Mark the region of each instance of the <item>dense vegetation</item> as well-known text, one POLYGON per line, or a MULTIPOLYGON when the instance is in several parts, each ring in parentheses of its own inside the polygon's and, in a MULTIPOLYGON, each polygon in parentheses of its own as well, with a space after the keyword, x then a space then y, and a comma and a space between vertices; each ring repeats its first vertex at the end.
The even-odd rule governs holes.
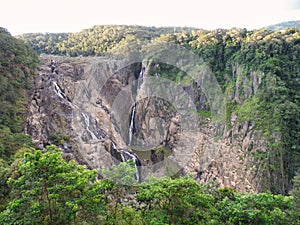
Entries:
POLYGON ((34 50, 38 53, 77 56, 97 56, 106 55, 114 52, 114 50, 132 41, 138 42, 141 41, 148 41, 163 34, 171 33, 175 30, 180 31, 189 31, 193 28, 182 28, 178 27, 173 28, 167 27, 158 29, 154 27, 132 26, 114 26, 104 25, 102 26, 95 26, 92 28, 83 30, 82 32, 74 33, 49 33, 43 34, 39 33, 25 34, 18 37, 31 45, 34 50))
MULTIPOLYGON (((282 31, 259 30, 249 31, 242 29, 206 31, 187 28, 182 29, 127 26, 96 26, 81 32, 72 34, 27 34, 15 39, 4 29, 0 30, 0 184, 0 224, 288 224, 299 224, 300 200, 300 172, 296 173, 300 160, 300 85, 299 81, 300 49, 300 29, 289 29, 282 31), (97 56, 118 53, 126 54, 132 42, 139 42, 144 44, 136 46, 142 51, 150 43, 166 41, 178 44, 191 50, 204 59, 216 76, 225 93, 229 95, 235 90, 235 85, 245 78, 251 79, 252 71, 262 71, 264 75, 257 92, 245 97, 246 89, 240 92, 241 103, 228 96, 227 107, 228 114, 235 113, 243 121, 252 121, 270 142, 267 152, 261 152, 257 154, 258 159, 265 162, 263 170, 266 180, 265 190, 275 193, 290 194, 295 197, 286 197, 269 193, 253 194, 242 194, 230 189, 220 189, 214 184, 199 185, 189 177, 152 179, 140 185, 127 186, 113 180, 124 180, 135 183, 131 175, 133 167, 124 163, 114 167, 112 171, 103 171, 107 175, 115 179, 96 180, 97 173, 71 162, 64 161, 59 150, 52 146, 43 152, 32 148, 31 139, 22 133, 26 113, 27 94, 30 90, 33 76, 37 66, 38 60, 32 49, 24 44, 23 39, 38 53, 56 54, 74 56, 87 55, 97 56), (242 69, 242 75, 236 76, 232 66, 236 62, 242 69), (124 177, 124 170, 128 175, 124 177)), ((162 64, 152 72, 178 82, 184 80, 185 74, 175 68, 162 64)))
POLYGON ((5 28, 0 28, 0 108, 0 191, 0 205, 4 202, 9 192, 6 182, 11 173, 9 166, 13 160, 13 156, 20 148, 34 146, 29 136, 23 134, 23 128, 27 111, 26 110, 28 95, 31 89, 31 84, 35 75, 38 62, 38 58, 32 49, 21 41, 11 36, 5 28))
POLYGON ((74 161, 66 162, 62 157, 61 150, 53 146, 47 146, 47 152, 43 153, 39 150, 29 149, 15 170, 14 175, 7 181, 11 188, 11 197, 6 209, 0 213, 0 224, 22 224, 116 224, 203 224, 299 224, 299 208, 293 207, 300 204, 291 197, 287 197, 265 193, 257 194, 242 194, 227 188, 218 188, 216 184, 210 183, 203 185, 188 177, 174 179, 165 177, 158 179, 152 178, 141 184, 127 186, 128 183, 135 183, 134 176, 135 170, 130 161, 113 167, 111 171, 104 171, 108 178, 96 180, 97 172, 78 165, 74 161))
POLYGON ((33 50, 21 41, 12 37, 5 29, 1 28, 0 31, 0 71, 1 75, 0 80, 0 99, 1 103, 0 116, 0 122, 2 129, 5 127, 11 131, 17 133, 22 131, 23 120, 25 111, 24 107, 26 104, 27 96, 26 92, 31 90, 31 84, 37 68, 38 59, 33 50))

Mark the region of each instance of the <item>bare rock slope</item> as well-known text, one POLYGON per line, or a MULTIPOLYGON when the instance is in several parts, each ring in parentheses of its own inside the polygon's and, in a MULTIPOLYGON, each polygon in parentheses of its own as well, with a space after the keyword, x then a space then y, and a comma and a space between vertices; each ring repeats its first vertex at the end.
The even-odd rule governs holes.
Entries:
MULTIPOLYGON (((257 192, 261 190, 261 179, 260 162, 253 157, 254 152, 266 149, 267 144, 259 131, 255 130, 252 122, 239 122, 235 115, 230 115, 230 124, 223 125, 222 129, 207 118, 198 118, 191 114, 187 119, 189 128, 196 126, 200 129, 188 129, 184 131, 184 122, 171 104, 163 98, 155 97, 151 98, 146 92, 150 90, 145 80, 137 97, 136 90, 137 81, 141 68, 148 66, 141 63, 130 63, 125 60, 117 60, 105 58, 87 57, 80 57, 76 58, 42 55, 38 74, 35 79, 34 89, 32 93, 26 130, 41 147, 53 143, 61 147, 66 160, 74 159, 83 164, 100 171, 128 158, 134 160, 143 179, 150 173, 158 176, 190 173, 200 182, 206 182, 212 180, 219 182, 221 186, 232 187, 240 191, 257 192), (129 143, 128 135, 133 106, 137 107, 134 118, 134 136, 133 143, 129 143), (51 60, 55 60, 56 68, 51 72, 51 60)), ((238 93, 241 86, 251 81, 243 80, 236 87, 235 95, 229 96, 240 102, 249 95, 252 90, 243 89, 245 93, 238 93)), ((198 92, 193 92, 192 87, 184 87, 185 92, 202 102, 203 96, 195 96, 198 92)), ((179 98, 169 90, 166 99, 179 98)), ((254 87, 260 78, 255 77, 254 87)), ((185 107, 186 102, 179 107, 185 107)), ((147 76, 147 67, 146 72, 143 76, 147 76)))

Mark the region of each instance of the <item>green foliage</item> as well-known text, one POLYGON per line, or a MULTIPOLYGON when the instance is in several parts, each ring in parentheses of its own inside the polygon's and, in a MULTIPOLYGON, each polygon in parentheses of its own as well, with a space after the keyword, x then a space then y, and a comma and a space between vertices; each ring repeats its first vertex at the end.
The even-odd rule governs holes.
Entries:
POLYGON ((20 132, 22 129, 23 117, 26 111, 25 108, 27 94, 26 92, 30 90, 33 77, 36 71, 38 60, 32 49, 21 41, 12 37, 9 33, 0 31, 0 79, 0 100, 1 104, 0 113, 0 125, 6 125, 13 132, 20 132))
POLYGON ((197 113, 200 117, 201 118, 210 118, 211 116, 211 111, 209 110, 198 110, 197 113))
POLYGON ((0 32, 0 105, 1 103, 0 112, 0 157, 6 159, 15 153, 15 152, 24 142, 24 145, 30 145, 29 139, 24 135, 20 134, 23 128, 24 120, 26 113, 26 108, 28 92, 30 91, 34 74, 35 75, 38 62, 38 58, 30 47, 26 45, 21 41, 11 36, 5 29, 1 29, 0 32))
POLYGON ((281 195, 274 195, 265 193, 257 194, 246 194, 234 193, 234 199, 226 197, 216 204, 220 210, 220 219, 221 223, 228 224, 289 224, 294 222, 291 214, 292 210, 292 197, 284 197, 281 195))
POLYGON ((111 169, 102 171, 105 178, 101 183, 104 188, 104 193, 107 199, 106 203, 107 211, 105 219, 105 224, 142 224, 142 219, 140 213, 134 209, 134 205, 128 203, 126 204, 122 204, 125 200, 131 197, 128 195, 133 195, 136 191, 136 186, 138 183, 134 176, 137 172, 137 170, 133 161, 129 160, 130 161, 122 162, 118 165, 113 165, 111 169))
POLYGON ((300 171, 299 169, 295 176, 293 180, 293 190, 292 188, 291 193, 294 197, 294 202, 296 210, 300 213, 300 171))
POLYGON ((112 181, 117 184, 119 184, 122 186, 128 186, 135 185, 137 184, 137 180, 134 177, 134 176, 137 172, 137 168, 135 167, 135 163, 131 160, 127 160, 129 161, 119 163, 118 165, 113 165, 111 169, 107 170, 105 169, 102 171, 104 176, 108 178, 112 181))
POLYGON ((33 144, 30 136, 20 133, 13 133, 6 127, 7 128, 0 129, 0 152, 1 158, 6 159, 4 160, 9 160, 11 156, 15 154, 17 151, 19 149, 23 147, 34 147, 34 144, 33 144))
POLYGON ((9 177, 9 168, 6 162, 2 159, 0 159, 0 194, 0 211, 2 211, 5 207, 6 199, 8 196, 10 191, 6 183, 9 177))
MULTIPOLYGON (((57 43, 60 42, 67 40, 69 34, 65 33, 60 33, 56 34, 52 33, 44 33, 46 34, 38 33, 28 33, 30 34, 25 34, 18 37, 18 38, 23 40, 28 44, 39 54, 43 53, 50 54, 57 54, 59 50, 57 43)), ((63 51, 63 46, 62 49, 63 51)))
POLYGON ((139 190, 137 198, 145 207, 143 210, 143 216, 147 224, 217 224, 214 218, 216 212, 213 204, 214 198, 210 195, 204 193, 200 188, 200 187, 193 179, 186 177, 179 179, 173 179, 165 177, 159 180, 153 179, 148 182, 142 184, 139 190))
POLYGON ((95 181, 96 175, 95 171, 88 170, 72 161, 67 163, 61 156, 61 150, 53 146, 48 146, 46 154, 38 150, 33 153, 26 153, 24 159, 19 165, 20 176, 14 178, 10 178, 8 182, 12 189, 11 195, 13 198, 9 203, 6 210, 1 213, 0 220, 3 224, 69 224, 77 220, 77 213, 83 210, 88 211, 89 207, 94 207, 98 206, 100 210, 102 204, 101 199, 89 199, 88 197, 92 192, 94 197, 93 189, 88 186, 90 182, 95 181))
MULTIPOLYGON (((174 28, 168 27, 159 28, 151 27, 133 26, 117 25, 115 26, 107 25, 95 26, 77 33, 62 33, 54 34, 56 33, 36 34, 25 34, 18 37, 28 43, 38 53, 78 56, 89 56, 87 55, 97 56, 108 55, 112 53, 125 55, 129 50, 138 49, 139 46, 134 46, 141 42, 148 42, 152 39, 166 33, 174 32, 174 28)), ((193 30, 190 28, 176 28, 177 32, 193 30)))
MULTIPOLYGON (((67 162, 62 158, 61 150, 53 146, 48 146, 46 152, 32 149, 24 150, 24 158, 18 161, 16 171, 12 173, 8 183, 11 187, 10 200, 5 210, 0 211, 0 224, 94 224, 130 224, 134 225, 157 224, 297 224, 298 217, 296 211, 293 211, 293 198, 263 193, 259 194, 242 194, 228 188, 222 188, 218 189, 216 185, 210 184, 199 184, 191 178, 187 177, 173 179, 165 177, 159 179, 151 178, 139 185, 125 185, 124 181, 128 182, 134 175, 131 161, 113 167, 111 171, 103 171, 106 175, 115 177, 111 179, 96 180, 96 171, 87 170, 84 166, 79 166, 73 161, 67 162), (129 173, 124 175, 124 170, 129 173)), ((1 168, 4 162, 0 163, 1 168)))
POLYGON ((20 149, 32 147, 34 146, 30 137, 22 133, 23 128, 27 112, 26 107, 28 102, 27 98, 31 89, 31 85, 35 74, 38 63, 38 59, 33 50, 22 41, 12 37, 6 29, 0 27, 0 106, 0 175, 1 179, 0 186, 0 208, 5 207, 10 189, 7 185, 6 181, 13 173, 13 165, 10 165, 15 159, 14 155, 20 151, 20 149))
POLYGON ((272 154, 264 160, 269 166, 269 172, 273 178, 270 178, 271 186, 275 187, 272 192, 286 193, 291 187, 291 181, 295 172, 295 168, 299 167, 299 160, 300 144, 299 140, 300 128, 299 114, 300 110, 299 93, 300 88, 298 80, 299 78, 299 62, 300 56, 299 48, 300 32, 296 29, 289 29, 284 31, 273 31, 261 30, 249 32, 246 39, 242 44, 241 50, 234 55, 234 60, 245 66, 246 75, 249 79, 250 71, 261 71, 265 73, 261 81, 257 86, 260 88, 258 93, 245 100, 243 104, 237 107, 236 113, 247 121, 253 121, 258 129, 262 130, 265 136, 271 142, 270 147, 272 154), (281 185, 272 184, 272 179, 278 180, 281 185))

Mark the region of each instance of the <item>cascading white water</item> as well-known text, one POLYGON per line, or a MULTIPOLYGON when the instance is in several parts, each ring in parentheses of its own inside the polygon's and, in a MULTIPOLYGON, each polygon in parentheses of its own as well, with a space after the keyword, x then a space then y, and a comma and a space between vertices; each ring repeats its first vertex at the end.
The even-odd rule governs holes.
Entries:
POLYGON ((134 132, 134 121, 136 108, 136 104, 134 104, 132 111, 131 119, 130 123, 129 132, 129 141, 128 145, 131 145, 133 132, 134 132))
MULTIPOLYGON (((119 155, 121 159, 121 162, 125 162, 131 160, 134 162, 134 166, 136 170, 136 172, 134 176, 137 181, 140 182, 140 169, 141 163, 139 159, 138 159, 136 155, 124 149, 119 149, 117 148, 115 143, 113 142, 112 141, 112 146, 114 153, 119 155)), ((116 155, 115 156, 116 158, 116 155)))
POLYGON ((140 182, 139 171, 138 165, 139 167, 139 161, 137 157, 133 154, 129 152, 124 150, 120 150, 120 152, 123 162, 130 160, 132 160, 134 163, 136 169, 135 178, 138 182, 140 182))
POLYGON ((65 94, 64 93, 61 89, 56 82, 53 81, 53 82, 55 89, 56 92, 59 97, 63 99, 67 99, 68 100, 65 94))
POLYGON ((143 72, 144 74, 143 68, 142 68, 139 74, 137 88, 137 94, 140 89, 143 82, 143 72))
MULTIPOLYGON (((134 105, 132 109, 130 124, 129 128, 128 145, 131 145, 132 141, 132 137, 134 132, 134 123, 136 111, 136 103, 134 103, 134 105)), ((136 95, 137 96, 143 82, 143 68, 142 68, 139 74, 138 80, 137 84, 136 95)))
POLYGON ((93 140, 97 141, 98 139, 95 134, 91 131, 89 127, 90 125, 90 120, 89 116, 82 112, 83 113, 81 113, 84 119, 86 127, 86 129, 90 134, 93 140))

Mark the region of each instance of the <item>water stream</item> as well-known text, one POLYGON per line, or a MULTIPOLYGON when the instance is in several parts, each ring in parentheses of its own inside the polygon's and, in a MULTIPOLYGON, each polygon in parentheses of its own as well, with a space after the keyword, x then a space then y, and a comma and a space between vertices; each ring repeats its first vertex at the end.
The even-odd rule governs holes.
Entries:
POLYGON ((125 161, 132 160, 134 162, 134 166, 136 170, 136 172, 134 176, 134 177, 138 182, 142 181, 140 179, 140 169, 141 163, 139 159, 135 154, 123 149, 117 149, 116 145, 113 141, 112 143, 112 147, 115 153, 117 153, 120 157, 122 162, 127 162, 125 161))
POLYGON ((140 181, 139 170, 140 162, 139 160, 134 154, 124 150, 120 150, 120 153, 122 157, 123 162, 130 160, 132 160, 134 163, 136 169, 135 178, 139 183, 140 181))
MULTIPOLYGON (((136 111, 136 102, 135 102, 133 107, 132 110, 130 124, 129 128, 128 145, 130 146, 132 143, 132 139, 134 132, 134 128, 135 124, 134 123, 136 111)), ((142 68, 139 74, 138 80, 137 84, 136 95, 137 96, 143 82, 143 68, 142 68)))
POLYGON ((59 86, 54 80, 53 82, 55 89, 55 90, 57 94, 60 98, 68 100, 67 96, 66 96, 59 86))
POLYGON ((86 129, 89 133, 94 141, 95 141, 99 140, 95 134, 90 130, 90 119, 88 115, 82 112, 81 115, 83 116, 86 127, 86 129))

